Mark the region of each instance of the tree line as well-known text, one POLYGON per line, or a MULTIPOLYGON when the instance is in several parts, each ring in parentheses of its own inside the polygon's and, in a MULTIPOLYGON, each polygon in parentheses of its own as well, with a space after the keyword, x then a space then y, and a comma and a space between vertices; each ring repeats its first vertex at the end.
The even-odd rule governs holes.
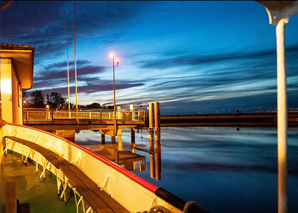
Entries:
MULTIPOLYGON (((46 98, 46 100, 44 100, 44 95, 43 97, 42 91, 38 90, 31 92, 30 102, 24 102, 24 107, 27 108, 45 108, 47 107, 53 109, 68 109, 68 103, 64 97, 59 93, 55 92, 52 92, 49 96, 47 93, 46 98)), ((78 105, 78 108, 82 109, 83 108, 92 109, 96 108, 101 109, 112 109, 115 107, 113 106, 102 106, 98 103, 91 103, 93 104, 85 105, 78 105)), ((75 106, 73 103, 70 103, 70 108, 74 110, 75 106)), ((25 97, 27 92, 23 92, 23 97, 25 97)))

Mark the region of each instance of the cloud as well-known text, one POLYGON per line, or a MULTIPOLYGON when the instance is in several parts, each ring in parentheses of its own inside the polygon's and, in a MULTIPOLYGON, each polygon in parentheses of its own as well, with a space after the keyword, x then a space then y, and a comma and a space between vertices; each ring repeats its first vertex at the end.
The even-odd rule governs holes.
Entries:
MULTIPOLYGON (((39 75, 34 77, 34 81, 46 81, 49 79, 56 79, 67 78, 67 69, 62 69, 64 70, 58 69, 56 70, 48 70, 42 71, 37 74, 37 75, 39 75)), ((107 68, 100 66, 88 65, 86 66, 82 66, 78 68, 77 69, 77 74, 80 78, 84 78, 83 76, 89 75, 92 74, 96 74, 104 72, 104 70, 107 68)), ((69 71, 70 73, 74 73, 75 71, 74 69, 70 69, 69 71)))
MULTIPOLYGON (((54 1, 55 2, 45 1, 23 1, 21 2, 15 1, 6 9, 1 12, 1 35, 2 43, 9 43, 30 45, 35 49, 36 53, 35 62, 40 62, 42 57, 53 57, 63 53, 66 46, 66 34, 65 23, 68 22, 69 40, 70 44, 73 39, 73 9, 72 2, 54 1)), ((105 30, 119 28, 125 29, 129 25, 133 25, 135 22, 128 22, 134 17, 142 12, 145 8, 146 3, 124 2, 76 2, 77 7, 76 12, 76 31, 78 40, 83 38, 102 35, 105 30)))
MULTIPOLYGON (((61 62, 50 64, 46 66, 45 67, 46 70, 52 70, 52 69, 56 70, 62 68, 67 68, 67 61, 62 61, 64 62, 61 62)), ((84 60, 77 60, 76 63, 77 67, 78 67, 92 63, 90 62, 92 61, 84 60)), ((74 61, 69 61, 69 66, 74 66, 74 61)))
MULTIPOLYGON (((78 89, 78 93, 82 93, 89 94, 98 92, 111 91, 113 90, 113 83, 111 82, 103 84, 100 84, 100 81, 98 81, 98 84, 89 85, 83 86, 79 86, 78 89)), ((53 92, 58 92, 62 94, 65 98, 67 95, 67 86, 59 87, 58 86, 50 89, 44 89, 36 87, 30 90, 28 90, 28 93, 30 93, 36 90, 41 90, 44 95, 46 94, 50 94, 53 92)), ((142 86, 143 84, 144 83, 134 82, 121 82, 116 84, 116 90, 121 90, 130 88, 135 87, 142 86)), ((74 92, 75 88, 76 87, 72 86, 70 88, 72 95, 74 92)), ((42 83, 38 86, 42 86, 47 85, 42 83)), ((95 83, 95 82, 96 81, 92 82, 95 83)))
MULTIPOLYGON (((142 61, 138 62, 140 68, 153 69, 165 69, 180 66, 191 66, 222 62, 230 60, 249 59, 260 59, 268 57, 272 57, 273 64, 275 61, 274 57, 276 56, 276 52, 275 48, 270 50, 266 50, 255 52, 238 52, 221 54, 205 55, 196 56, 190 55, 181 55, 173 57, 168 57, 166 53, 164 54, 166 55, 155 60, 150 60, 142 61)), ((298 45, 289 47, 285 50, 288 52, 298 52, 298 45)))

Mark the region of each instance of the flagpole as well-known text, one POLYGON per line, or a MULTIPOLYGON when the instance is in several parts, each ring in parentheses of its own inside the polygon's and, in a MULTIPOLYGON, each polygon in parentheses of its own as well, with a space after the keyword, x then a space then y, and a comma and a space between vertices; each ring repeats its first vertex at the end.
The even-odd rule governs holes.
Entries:
POLYGON ((70 112, 70 94, 69 79, 69 61, 68 46, 68 23, 66 22, 66 31, 67 47, 67 70, 68 86, 68 109, 70 112))
POLYGON ((78 110, 77 95, 77 77, 76 62, 76 47, 75 32, 75 9, 76 7, 74 3, 73 4, 73 18, 74 34, 74 57, 75 73, 75 87, 76 103, 76 119, 78 122, 78 110))

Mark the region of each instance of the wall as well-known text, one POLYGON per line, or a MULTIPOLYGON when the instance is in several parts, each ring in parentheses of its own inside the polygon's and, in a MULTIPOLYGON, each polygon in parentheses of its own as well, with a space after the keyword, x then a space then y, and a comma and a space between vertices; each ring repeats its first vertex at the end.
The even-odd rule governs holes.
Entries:
POLYGON ((19 80, 18 79, 11 59, 1 59, 1 99, 2 115, 2 119, 8 122, 19 124, 22 124, 22 97, 21 88, 19 84, 19 80))
POLYGON ((12 95, 12 68, 11 70, 12 64, 11 59, 1 59, 1 97, 2 115, 2 119, 8 122, 14 123, 13 122, 13 118, 12 95))
POLYGON ((22 97, 21 86, 19 83, 19 81, 16 74, 16 69, 15 71, 14 66, 12 66, 12 98, 13 116, 13 123, 20 124, 22 124, 22 97))

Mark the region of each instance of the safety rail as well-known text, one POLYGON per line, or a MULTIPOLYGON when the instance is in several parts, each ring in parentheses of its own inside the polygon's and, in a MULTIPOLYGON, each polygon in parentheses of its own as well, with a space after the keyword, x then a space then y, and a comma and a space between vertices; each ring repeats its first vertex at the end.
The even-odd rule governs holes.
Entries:
MULTIPOLYGON (((3 137, 9 138, 5 142, 5 151, 10 150, 25 156, 25 162, 29 158, 36 163, 36 169, 38 172, 38 165, 42 165, 42 170, 40 177, 45 177, 45 172, 48 171, 55 175, 57 179, 57 189, 61 188, 61 183, 63 190, 60 198, 62 198, 67 187, 73 188, 63 173, 60 168, 55 167, 43 156, 37 152, 33 151, 28 147, 16 141, 9 139, 13 137, 19 140, 26 140, 57 154, 63 160, 71 163, 80 170, 98 186, 112 198, 120 204, 130 212, 141 212, 158 206, 162 206, 170 212, 182 212, 187 203, 181 199, 173 197, 170 193, 150 183, 99 155, 79 145, 51 133, 26 126, 6 123, 3 127, 3 137), (182 205, 177 206, 177 203, 182 203, 182 205)), ((81 193, 77 195, 81 198, 76 203, 78 212, 79 201, 84 199, 81 193)), ((85 208, 82 204, 83 212, 85 212, 85 208)), ((73 192, 77 193, 75 187, 73 192)))
MULTIPOLYGON (((23 117, 24 123, 25 123, 29 121, 48 121, 66 119, 78 119, 99 120, 114 120, 114 111, 103 111, 85 110, 81 110, 77 112, 74 110, 59 110, 31 108, 24 108, 23 111, 23 117)), ((143 110, 134 111, 122 110, 117 110, 116 113, 116 120, 128 121, 137 122, 144 122, 145 120, 145 111, 143 110)))

